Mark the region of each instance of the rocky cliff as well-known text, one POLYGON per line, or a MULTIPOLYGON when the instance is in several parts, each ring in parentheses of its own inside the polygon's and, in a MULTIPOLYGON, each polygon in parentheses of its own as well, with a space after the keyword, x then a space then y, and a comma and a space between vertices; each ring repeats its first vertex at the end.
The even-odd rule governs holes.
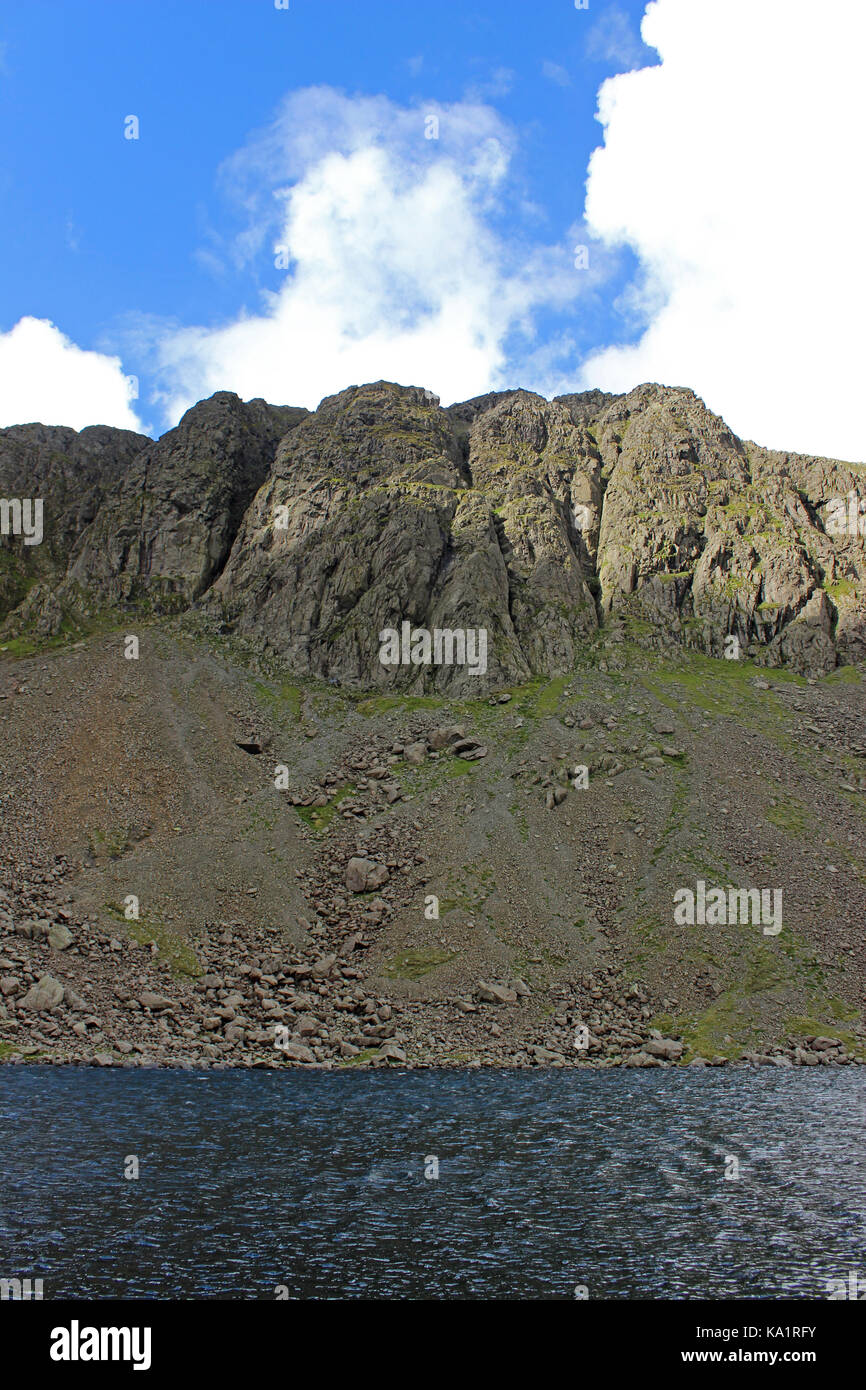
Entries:
POLYGON ((863 468, 769 451, 739 439, 690 392, 645 385, 622 397, 593 392, 547 400, 524 391, 494 393, 443 409, 431 392, 376 382, 328 397, 314 413, 216 394, 158 441, 98 426, 81 432, 32 424, 0 432, 0 520, 0 617, 0 1058, 116 1065, 363 1066, 638 1066, 866 1064, 866 912, 863 468), (381 632, 487 631, 486 665, 381 663, 381 632), (705 891, 773 904, 773 921, 750 914, 682 923, 676 905, 705 891), (139 634, 139 660, 125 660, 128 633, 139 634))
POLYGON ((377 382, 327 397, 314 413, 220 393, 196 406, 159 441, 100 426, 80 432, 29 424, 0 431, 0 497, 44 499, 44 541, 29 547, 15 534, 0 538, 0 615, 4 638, 75 636, 103 612, 172 613, 195 606, 301 673, 351 687, 472 693, 571 670, 600 625, 609 624, 653 648, 684 646, 720 657, 735 637, 740 653, 766 665, 819 674, 866 657, 866 470, 861 466, 772 451, 741 440, 689 390, 644 385, 621 397, 595 391, 548 400, 524 390, 494 393, 444 409, 429 391, 377 382), (408 622, 413 629, 487 630, 489 648, 483 676, 458 663, 384 666, 379 659, 380 631, 408 622))

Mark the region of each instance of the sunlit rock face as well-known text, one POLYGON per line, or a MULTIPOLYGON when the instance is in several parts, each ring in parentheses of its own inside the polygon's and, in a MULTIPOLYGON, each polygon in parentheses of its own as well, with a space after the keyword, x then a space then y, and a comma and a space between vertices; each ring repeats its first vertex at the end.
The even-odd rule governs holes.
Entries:
POLYGON ((45 539, 29 549, 13 533, 0 537, 0 614, 5 634, 70 635, 106 610, 169 614, 195 607, 279 657, 293 670, 349 685, 416 691, 440 689, 468 694, 573 669, 603 623, 654 648, 683 645, 723 657, 734 637, 743 656, 813 674, 865 657, 866 470, 860 466, 772 451, 739 439, 690 390, 646 384, 621 397, 594 391, 547 399, 523 390, 496 392, 446 408, 427 389, 376 382, 327 397, 314 413, 220 393, 196 406, 160 441, 102 427, 78 432, 33 425, 0 431, 0 496, 45 498, 45 539), (417 632, 486 633, 484 670, 457 660, 382 662, 382 633, 407 623, 417 632))

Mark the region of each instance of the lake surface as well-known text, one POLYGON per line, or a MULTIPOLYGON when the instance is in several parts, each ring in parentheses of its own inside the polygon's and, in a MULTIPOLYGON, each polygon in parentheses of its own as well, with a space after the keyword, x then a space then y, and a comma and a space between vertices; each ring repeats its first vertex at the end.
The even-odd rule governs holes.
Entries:
POLYGON ((578 1285, 592 1298, 826 1298, 825 1280, 866 1271, 866 1069, 659 1070, 309 1073, 145 1071, 9 1066, 0 1070, 0 1277, 43 1278, 44 1297, 275 1298, 280 1285, 290 1298, 574 1299, 578 1285), (739 1179, 725 1179, 728 1155, 739 1160, 739 1179), (138 1180, 123 1177, 131 1155, 139 1160, 138 1180), (438 1158, 439 1179, 425 1176, 425 1160, 438 1158))

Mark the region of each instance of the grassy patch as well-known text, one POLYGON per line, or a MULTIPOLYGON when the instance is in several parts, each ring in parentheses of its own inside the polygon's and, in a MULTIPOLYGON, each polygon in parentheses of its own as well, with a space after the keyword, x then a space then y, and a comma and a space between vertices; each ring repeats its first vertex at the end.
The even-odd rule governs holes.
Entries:
POLYGON ((841 1041, 849 1052, 862 1057, 865 1051, 863 1039, 847 1028, 843 1026, 845 1022, 855 1022, 859 1016, 856 1010, 849 1008, 836 998, 827 1001, 826 1009, 815 1015, 798 1015, 787 1018, 784 1025, 786 1034, 792 1041, 809 1036, 816 1037, 829 1037, 841 1041))
POLYGON ((516 823, 521 840, 528 843, 529 835, 529 829, 526 815, 517 803, 512 803, 509 807, 509 812, 516 823))
POLYGON ((845 665, 836 668, 821 678, 821 684, 859 684, 862 679, 860 671, 854 665, 845 665))
POLYGON ((98 857, 102 854, 111 860, 116 860, 122 857, 129 847, 129 836, 127 828, 119 828, 112 832, 104 832, 95 827, 90 833, 88 843, 90 852, 94 857, 98 857))
POLYGON ((115 613, 104 611, 87 620, 79 621, 68 615, 64 617, 56 634, 49 637, 37 637, 24 631, 17 636, 6 639, 0 646, 0 654, 13 659, 24 659, 37 655, 47 655, 55 653, 91 636, 104 635, 118 631, 128 631, 129 618, 125 622, 115 613))
POLYGON ((841 577, 832 583, 826 583, 822 586, 824 590, 834 601, 844 597, 854 597, 858 593, 855 587, 848 579, 841 577))
POLYGON ((354 794, 358 790, 352 783, 339 789, 326 805, 322 807, 310 806, 300 806, 294 807, 301 819, 316 832, 322 832, 327 829, 333 818, 340 802, 354 794))
POLYGON ((537 694, 534 704, 534 713, 540 717, 550 716, 556 714, 563 696, 565 687, 570 677, 566 676, 559 676, 546 683, 537 694))
POLYGON ((378 1055, 379 1047, 370 1047, 361 1050, 356 1056, 342 1059, 338 1063, 338 1067, 351 1067, 361 1065, 369 1061, 374 1057, 378 1055))
POLYGON ((254 681, 254 689, 261 703, 270 709, 277 719, 287 718, 295 722, 300 722, 302 715, 303 693, 300 687, 285 680, 276 685, 259 681, 254 681))
POLYGON ((651 1025, 682 1037, 686 1045, 685 1062, 694 1056, 739 1056, 744 1049, 763 1051, 768 1047, 782 1044, 791 1034, 798 1018, 800 1035, 842 1036, 847 1045, 861 1047, 843 1025, 858 1015, 837 999, 828 999, 824 992, 824 975, 810 948, 787 929, 784 936, 763 942, 733 943, 727 964, 738 976, 705 1010, 677 1016, 661 1015, 651 1025), (803 999, 809 1013, 785 1018, 785 1004, 790 1008, 797 994, 803 999))
POLYGON ((429 948, 411 950, 393 957, 382 969, 383 976, 392 979, 400 979, 417 980, 455 957, 457 953, 429 948))
POLYGON ((448 778, 456 778, 474 774, 478 767, 480 760, 468 761, 456 756, 450 756, 444 764, 445 773, 443 774, 448 778))
POLYGON ((698 653, 688 653, 680 656, 664 667, 639 677, 648 691, 669 708, 679 710, 685 704, 690 704, 710 714, 741 719, 751 718, 759 709, 765 731, 769 719, 778 724, 786 714, 771 690, 761 692, 752 683, 757 676, 771 683, 788 682, 805 685, 805 679, 783 668, 774 668, 771 672, 746 660, 733 661, 708 657, 698 653))
POLYGON ((116 921, 122 924, 127 934, 142 945, 156 944, 160 955, 167 961, 173 973, 197 977, 204 973, 202 967, 189 943, 157 921, 146 916, 133 920, 127 919, 121 906, 113 902, 104 903, 104 910, 116 921))
POLYGON ((777 803, 766 810, 766 819, 790 835, 800 837, 806 833, 808 823, 806 813, 802 805, 791 800, 777 801, 777 803))

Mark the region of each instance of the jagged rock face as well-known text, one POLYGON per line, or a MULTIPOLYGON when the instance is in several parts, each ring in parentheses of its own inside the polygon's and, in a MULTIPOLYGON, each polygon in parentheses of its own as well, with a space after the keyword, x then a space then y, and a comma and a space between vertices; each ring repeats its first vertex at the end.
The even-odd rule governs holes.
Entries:
POLYGON ((254 501, 212 597, 241 632, 258 637, 299 670, 346 682, 414 690, 438 687, 477 693, 493 684, 527 679, 533 672, 556 673, 572 668, 581 639, 597 625, 596 611, 583 568, 588 551, 573 518, 575 506, 590 502, 596 535, 600 464, 588 435, 575 426, 566 411, 526 392, 504 393, 445 412, 428 393, 380 382, 331 397, 282 443, 269 478, 254 501), (387 667, 379 661, 380 631, 407 623, 426 630, 486 630, 488 667, 483 680, 462 665, 387 667))
MULTIPOLYGON (((790 484, 806 511, 810 523, 805 532, 822 587, 809 600, 829 626, 838 659, 844 663, 866 660, 866 468, 854 468, 827 459, 781 453, 750 446, 765 478, 780 477, 790 484)), ((791 659, 791 645, 799 639, 798 624, 793 624, 790 630, 782 633, 778 646, 784 659, 791 659)))
POLYGON ((515 633, 530 671, 553 675, 573 668, 580 646, 597 627, 597 614, 590 583, 594 578, 601 504, 600 459, 590 436, 562 406, 519 391, 477 418, 470 435, 469 464, 474 488, 482 493, 492 510, 509 582, 509 609, 515 633))
POLYGON ((429 391, 377 382, 329 396, 314 414, 220 393, 190 410, 159 442, 103 427, 80 432, 30 425, 0 432, 0 486, 5 494, 46 497, 46 541, 29 555, 11 539, 0 550, 0 615, 18 605, 6 629, 56 633, 66 615, 119 607, 171 613, 198 603, 305 674, 385 691, 448 690, 465 695, 571 669, 601 620, 614 619, 640 641, 663 647, 686 644, 720 657, 732 635, 754 659, 814 673, 866 657, 866 471, 855 466, 768 450, 742 441, 689 390, 645 385, 621 397, 593 391, 547 400, 522 390, 493 393, 444 409, 429 391), (487 631, 486 666, 381 663, 381 633, 405 623, 413 630, 487 631))
POLYGON ((110 604, 145 598, 155 612, 179 610, 196 600, 208 587, 223 564, 249 502, 266 475, 278 441, 307 411, 270 406, 259 400, 245 404, 233 393, 221 392, 188 411, 176 428, 141 450, 106 497, 72 557, 69 579, 110 604))
POLYGON ((828 536, 822 523, 832 500, 864 486, 864 473, 828 461, 778 454, 742 442, 689 391, 644 386, 608 406, 593 424, 607 479, 600 537, 600 581, 604 612, 619 612, 646 626, 661 646, 684 642, 716 656, 724 655, 726 637, 734 634, 751 655, 770 664, 789 664, 801 671, 823 672, 835 666, 838 658, 861 659, 864 651, 864 550, 862 538, 828 536))
POLYGON ((25 600, 34 612, 51 601, 53 588, 64 578, 71 555, 81 535, 92 522, 105 495, 149 441, 145 435, 102 426, 88 427, 79 433, 69 428, 30 424, 0 429, 0 498, 43 500, 42 543, 27 546, 21 537, 11 535, 0 538, 0 620, 25 600))

